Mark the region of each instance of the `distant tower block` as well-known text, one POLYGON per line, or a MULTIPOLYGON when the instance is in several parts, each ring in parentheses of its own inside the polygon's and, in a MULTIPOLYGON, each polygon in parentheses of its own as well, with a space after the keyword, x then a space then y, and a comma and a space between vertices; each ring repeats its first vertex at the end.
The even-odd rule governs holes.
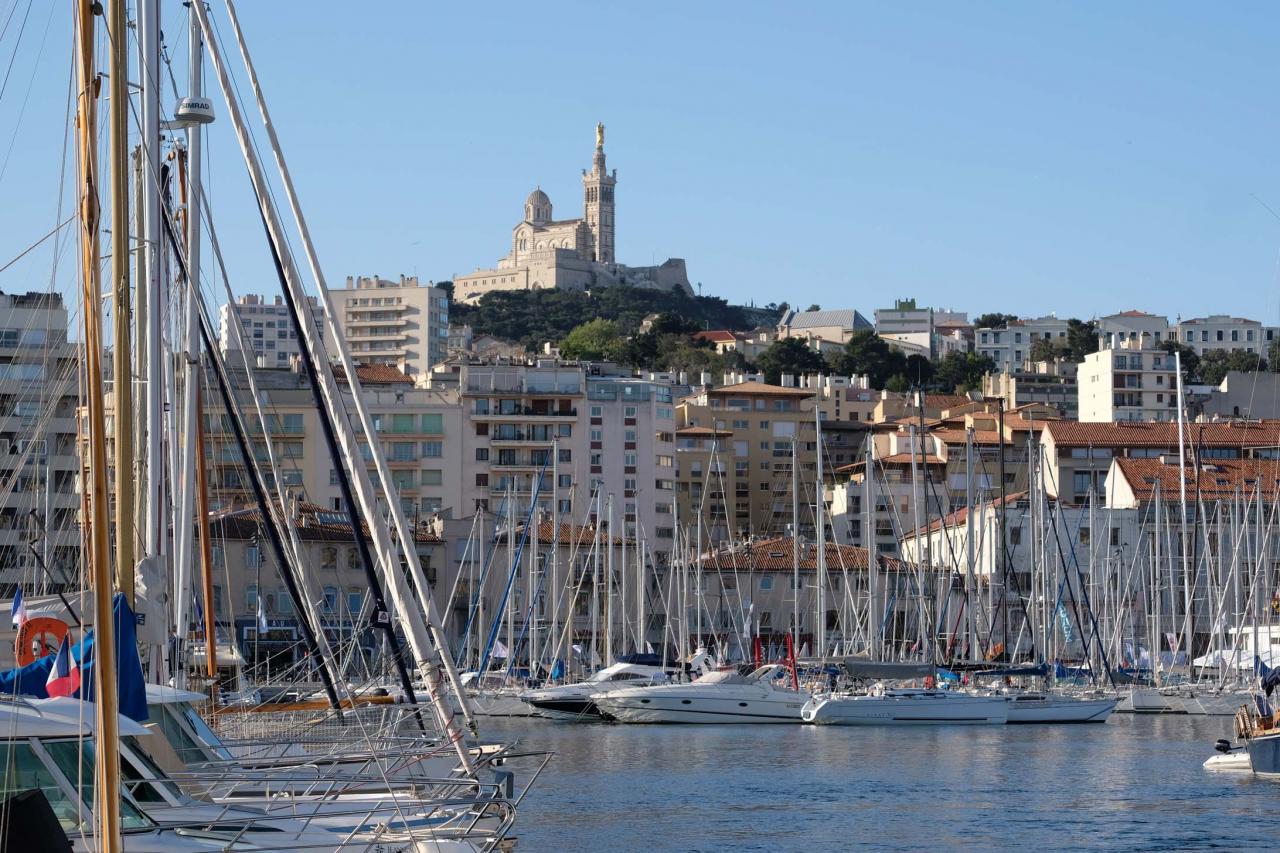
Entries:
POLYGON ((604 124, 596 124, 596 144, 591 171, 583 171, 584 195, 584 210, 586 222, 591 234, 591 260, 608 265, 615 264, 615 215, 614 194, 616 182, 616 170, 611 174, 607 172, 604 148, 604 124))

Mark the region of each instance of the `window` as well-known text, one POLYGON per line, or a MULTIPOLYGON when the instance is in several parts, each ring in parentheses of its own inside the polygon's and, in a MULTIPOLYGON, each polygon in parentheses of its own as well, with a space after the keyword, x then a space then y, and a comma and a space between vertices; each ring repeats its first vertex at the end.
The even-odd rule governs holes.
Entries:
POLYGON ((1121 528, 1112 526, 1110 533, 1110 545, 1117 548, 1121 543, 1121 528))
POLYGON ((288 615, 293 613, 293 602, 286 588, 280 588, 277 592, 275 600, 277 612, 284 615, 288 615))
POLYGON ((337 605, 338 591, 336 587, 326 586, 323 590, 323 611, 326 613, 332 613, 336 611, 337 605))
POLYGON ((1008 530, 1008 539, 1010 545, 1017 545, 1021 543, 1021 527, 1014 527, 1008 530))
POLYGON ((246 566, 250 568, 257 568, 261 566, 261 552, 259 547, 255 546, 246 546, 245 558, 246 566))
POLYGON ((624 406, 624 417, 628 418, 632 418, 636 417, 637 410, 635 406, 624 406))
POLYGON ((258 605, 258 587, 252 584, 245 587, 245 607, 248 612, 256 613, 258 605))
POLYGON ((637 463, 637 454, 632 452, 624 454, 624 466, 635 466, 637 463))
POLYGON ((442 485, 442 469, 424 469, 421 473, 421 484, 425 486, 430 485, 442 485))
POLYGON ((415 445, 411 442, 394 442, 391 446, 391 461, 401 462, 406 461, 413 461, 415 458, 415 445))
POLYGON ((568 488, 572 486, 572 475, 568 474, 558 474, 558 487, 563 488, 568 488))
POLYGON ((489 448, 481 447, 475 449, 475 457, 476 461, 489 461, 489 448))
POLYGON ((590 432, 590 440, 593 442, 602 442, 602 430, 598 429, 592 429, 590 432))
POLYGON ((475 424, 475 436, 487 436, 489 433, 489 422, 481 422, 475 424))
POLYGON ((590 416, 597 418, 602 416, 602 406, 594 405, 590 407, 590 416))
POLYGON ((475 476, 475 483, 476 487, 487 487, 489 483, 488 473, 477 473, 475 476))
POLYGON ((360 614, 363 604, 363 593, 358 590, 348 591, 346 598, 347 609, 353 619, 360 614))
POLYGON ((774 578, 770 575, 762 575, 759 584, 760 591, 771 591, 774 586, 774 578))
POLYGON ((422 442, 421 448, 423 458, 440 458, 443 454, 443 443, 439 441, 422 442))
POLYGON ((634 429, 626 429, 624 435, 624 440, 628 442, 635 442, 637 439, 637 431, 634 429))

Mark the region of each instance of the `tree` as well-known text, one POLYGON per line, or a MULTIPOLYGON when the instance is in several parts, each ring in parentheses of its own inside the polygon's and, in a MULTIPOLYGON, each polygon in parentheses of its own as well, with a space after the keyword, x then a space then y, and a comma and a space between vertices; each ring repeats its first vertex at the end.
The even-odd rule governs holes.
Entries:
POLYGON ((832 359, 833 372, 844 375, 866 375, 872 388, 884 388, 888 379, 896 374, 905 374, 907 361, 901 352, 891 348, 887 341, 877 335, 871 330, 862 330, 854 333, 846 343, 843 351, 832 359))
POLYGON ((1251 373, 1266 369, 1266 363, 1258 354, 1241 351, 1228 352, 1215 349, 1207 351, 1200 357, 1198 374, 1201 382, 1211 385, 1219 385, 1228 372, 1235 371, 1251 373))
POLYGON ((1098 339, 1096 322, 1090 321, 1082 321, 1076 318, 1072 318, 1067 321, 1066 347, 1063 355, 1071 361, 1079 363, 1083 361, 1086 355, 1096 352, 1098 348, 1098 339))
POLYGON ((1199 377, 1201 359, 1193 348, 1174 340, 1161 341, 1160 348, 1171 355, 1177 352, 1180 356, 1182 373, 1185 382, 1199 377))
POLYGON ((623 344, 619 337, 618 327, 615 321, 598 318, 581 324, 570 331, 560 343, 561 352, 564 358, 591 361, 612 360, 622 354, 623 344))
POLYGON ((906 356, 904 368, 901 375, 908 379, 913 386, 924 387, 928 385, 935 375, 936 367, 932 361, 922 355, 914 353, 906 356))
POLYGON ((939 363, 935 375, 935 383, 941 390, 962 393, 981 389, 983 377, 995 369, 995 362, 989 357, 971 353, 948 352, 939 363))
POLYGON ((1047 338, 1037 338, 1031 345, 1029 352, 1029 356, 1030 360, 1035 362, 1044 361, 1052 361, 1056 360, 1058 353, 1054 346, 1053 341, 1047 338))
POLYGON ((809 306, 806 310, 806 312, 816 312, 821 310, 821 305, 814 303, 809 306))
POLYGON ((989 312, 978 316, 974 319, 973 324, 974 328, 978 329, 985 328, 1002 329, 1007 328, 1008 324, 1019 319, 1016 315, 994 312, 989 312))
POLYGON ((1268 370, 1274 373, 1280 373, 1280 337, 1269 343, 1267 354, 1268 370))
POLYGON ((804 340, 797 338, 783 338, 776 341, 756 358, 757 369, 764 374, 767 383, 778 384, 783 373, 797 375, 825 371, 828 367, 820 354, 809 348, 804 340))

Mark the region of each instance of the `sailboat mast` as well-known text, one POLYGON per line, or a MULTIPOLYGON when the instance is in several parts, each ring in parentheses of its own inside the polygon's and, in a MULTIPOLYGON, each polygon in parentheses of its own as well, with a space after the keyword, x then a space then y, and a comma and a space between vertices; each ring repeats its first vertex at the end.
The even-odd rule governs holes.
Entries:
MULTIPOLYGON (((119 805, 118 699, 115 681, 116 659, 112 625, 112 585, 108 529, 107 450, 101 356, 102 350, 99 275, 99 212, 96 143, 96 82, 94 70, 94 3, 89 0, 77 0, 77 150, 80 175, 80 205, 85 363, 85 390, 89 423, 89 459, 91 572, 94 595, 94 621, 98 636, 95 652, 96 742, 95 792, 98 817, 97 840, 103 849, 112 853, 122 850, 119 805)), ((126 26, 123 0, 112 0, 110 11, 114 65, 111 80, 112 90, 123 89, 127 77, 118 71, 126 26)), ((124 113, 128 102, 112 96, 112 111, 124 113)))
POLYGON ((826 643, 826 561, 823 486, 823 454, 820 406, 815 402, 816 460, 815 485, 815 535, 817 583, 815 617, 815 653, 820 660, 825 657, 826 643))
POLYGON ((1182 548, 1184 623, 1182 635, 1183 640, 1175 651, 1175 659, 1172 663, 1176 664, 1176 652, 1182 649, 1184 642, 1188 661, 1191 660, 1193 648, 1192 627, 1192 574, 1190 554, 1191 550, 1187 532, 1186 469, 1183 407, 1183 389, 1180 352, 1175 351, 1175 371, 1177 402, 1177 422, 1179 445, 1179 460, 1180 536, 1182 548))
POLYGON ((108 23, 111 29, 110 119, 110 160, 112 215, 113 373, 115 490, 116 506, 115 529, 118 558, 116 564, 116 584, 125 595, 131 607, 135 604, 134 584, 135 534, 133 447, 133 420, 130 329, 131 311, 129 284, 128 235, 127 108, 128 100, 127 85, 128 63, 125 51, 127 23, 123 0, 112 0, 108 23))
POLYGON ((799 527, 798 448, 798 429, 792 438, 791 455, 791 474, 792 520, 791 525, 793 574, 792 581, 793 609, 792 638, 792 649, 794 654, 799 655, 800 609, 800 589, 799 568, 801 555, 800 550, 799 527))

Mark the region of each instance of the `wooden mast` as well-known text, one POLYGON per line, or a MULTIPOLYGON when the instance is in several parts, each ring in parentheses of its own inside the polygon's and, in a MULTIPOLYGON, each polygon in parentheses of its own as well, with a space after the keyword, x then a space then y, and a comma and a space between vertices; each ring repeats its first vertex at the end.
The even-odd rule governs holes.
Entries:
POLYGON ((202 396, 198 384, 196 388, 196 417, 193 426, 195 437, 197 463, 195 467, 197 520, 201 551, 201 562, 204 597, 205 636, 207 655, 207 674, 210 680, 210 699, 216 705, 218 693, 218 675, 216 655, 216 635, 215 604, 213 586, 213 567, 206 473, 202 396))
MULTIPOLYGON (((101 355, 102 350, 99 284, 99 218, 96 142, 96 101, 98 82, 94 72, 94 5, 93 0, 76 0, 77 76, 77 148, 79 175, 86 392, 89 423, 89 470, 91 550, 90 558, 97 637, 94 668, 96 707, 96 786, 97 838, 103 851, 121 851, 119 800, 118 705, 112 611, 112 584, 108 530, 107 454, 101 355)), ((112 0, 110 9, 115 61, 111 78, 113 110, 122 112, 128 107, 124 95, 126 76, 117 66, 123 64, 125 23, 123 0, 112 0)), ((121 238, 127 244, 127 234, 115 234, 118 255, 121 238)))

